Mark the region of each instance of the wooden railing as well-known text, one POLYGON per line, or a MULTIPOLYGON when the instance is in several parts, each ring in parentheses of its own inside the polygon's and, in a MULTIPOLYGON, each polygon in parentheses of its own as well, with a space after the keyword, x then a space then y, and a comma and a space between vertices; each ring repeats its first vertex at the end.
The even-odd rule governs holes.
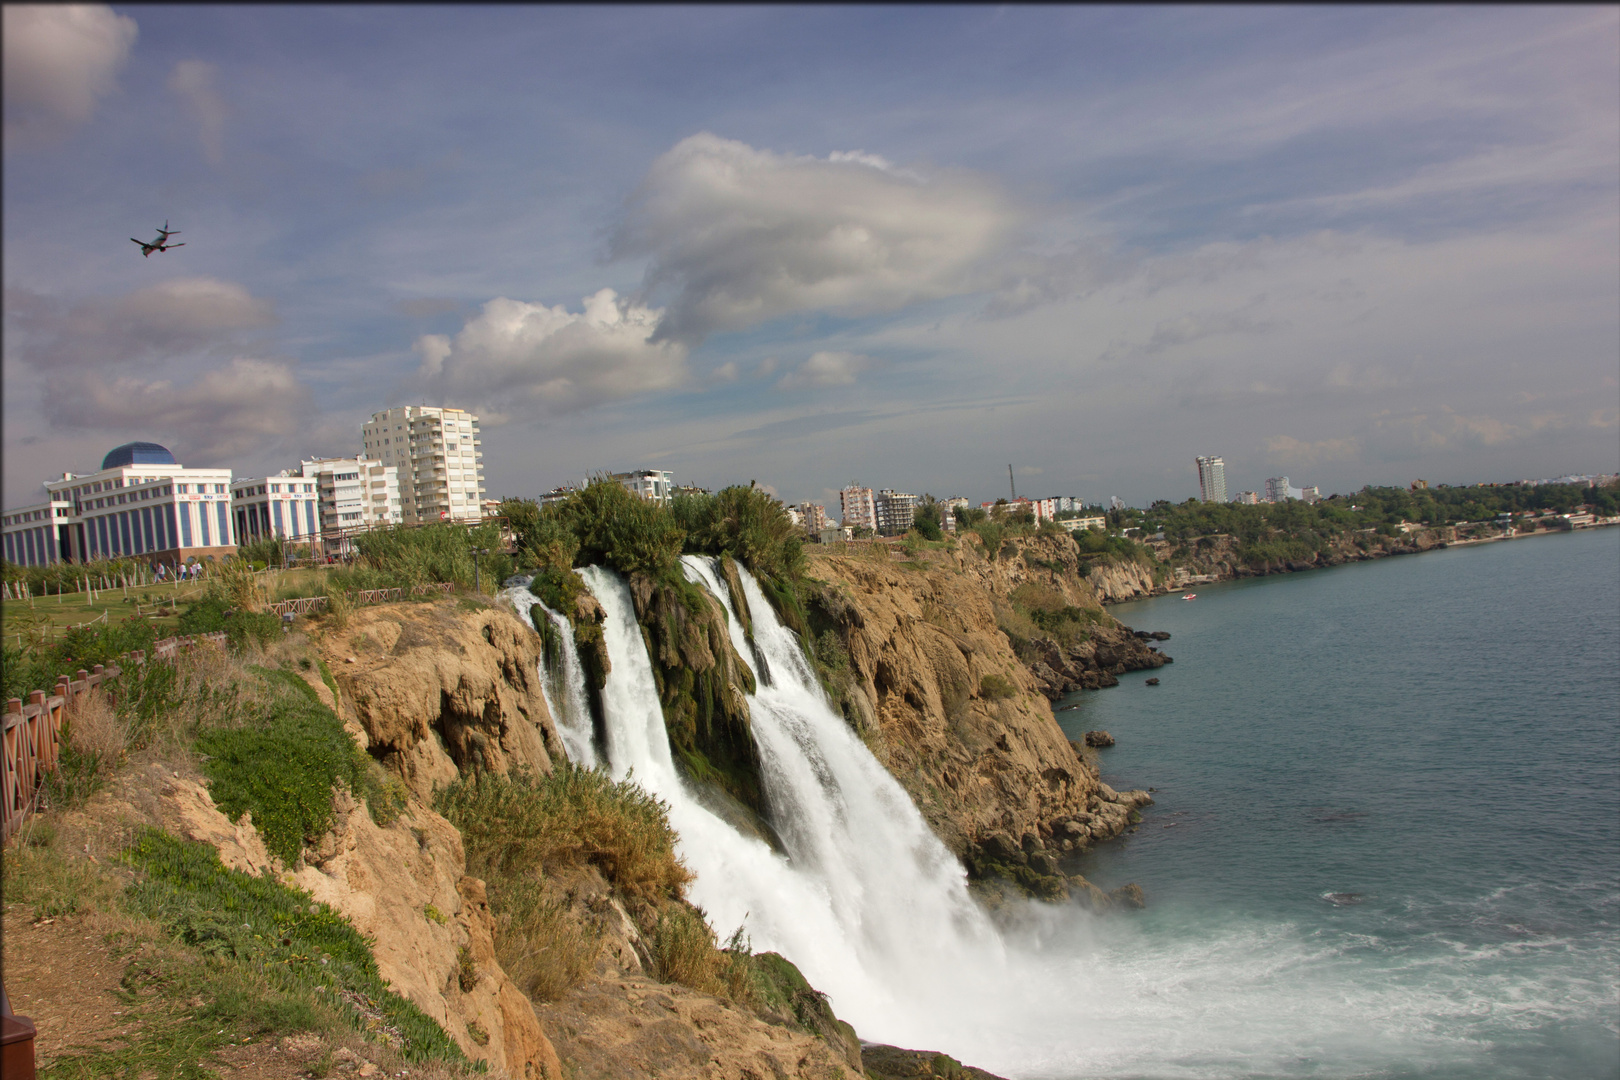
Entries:
MULTIPOLYGON (((61 749, 61 729, 66 709, 74 698, 123 673, 123 667, 96 665, 89 671, 80 668, 75 677, 60 675, 53 691, 34 690, 27 699, 13 698, 7 702, 3 718, 3 773, 0 777, 0 842, 10 838, 34 808, 44 775, 56 769, 61 749)), ((174 636, 154 643, 150 656, 154 660, 171 660, 180 653, 202 644, 225 647, 227 634, 222 632, 190 636, 174 636)), ((148 657, 144 649, 127 654, 128 662, 144 665, 148 657)))
MULTIPOLYGON (((371 604, 401 600, 410 595, 424 595, 437 592, 447 594, 454 590, 454 583, 434 583, 408 588, 400 587, 351 591, 344 594, 356 604, 371 604)), ((293 614, 303 614, 324 608, 328 602, 327 596, 288 599, 270 603, 267 608, 278 615, 293 614)))
POLYGON ((26 702, 14 697, 7 702, 3 720, 3 775, 0 779, 0 840, 9 839, 33 808, 43 775, 56 769, 60 751, 62 722, 65 710, 74 697, 122 673, 121 667, 96 665, 89 671, 80 668, 75 679, 61 674, 53 692, 31 691, 26 702))

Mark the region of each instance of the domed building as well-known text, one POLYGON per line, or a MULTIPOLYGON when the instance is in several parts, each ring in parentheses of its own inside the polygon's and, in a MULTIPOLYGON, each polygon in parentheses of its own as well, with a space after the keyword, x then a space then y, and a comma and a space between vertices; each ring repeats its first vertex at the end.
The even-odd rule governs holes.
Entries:
POLYGON ((129 442, 107 452, 98 471, 80 476, 67 471, 45 485, 48 501, 4 512, 4 556, 8 561, 23 565, 92 561, 105 558, 132 557, 153 564, 175 565, 221 558, 237 550, 231 511, 231 471, 223 468, 185 468, 168 448, 153 442, 129 442))

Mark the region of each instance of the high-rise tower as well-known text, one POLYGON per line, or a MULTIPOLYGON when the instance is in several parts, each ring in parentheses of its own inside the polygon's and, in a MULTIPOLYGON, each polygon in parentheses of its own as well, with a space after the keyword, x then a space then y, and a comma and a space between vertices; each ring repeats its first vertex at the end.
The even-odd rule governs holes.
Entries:
POLYGON ((364 425, 362 439, 366 457, 398 468, 398 487, 403 519, 407 525, 437 520, 479 520, 482 514, 483 483, 478 416, 454 407, 404 406, 377 413, 364 425))
POLYGON ((1227 501, 1226 485, 1224 475, 1224 461, 1220 456, 1206 457, 1201 456, 1195 458, 1198 473, 1200 489, 1200 497, 1202 501, 1223 503, 1227 501))

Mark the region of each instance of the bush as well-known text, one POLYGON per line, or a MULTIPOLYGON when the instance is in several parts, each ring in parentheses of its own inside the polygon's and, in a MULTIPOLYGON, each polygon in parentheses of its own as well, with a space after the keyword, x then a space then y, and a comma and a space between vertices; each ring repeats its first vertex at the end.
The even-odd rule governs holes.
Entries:
POLYGON ((579 543, 573 560, 577 565, 606 564, 627 575, 640 571, 658 579, 673 575, 685 540, 685 533, 668 510, 634 494, 616 481, 598 478, 551 509, 559 522, 579 543))
POLYGON ((549 777, 520 772, 506 778, 483 773, 460 779, 440 792, 435 806, 462 832, 471 874, 513 877, 531 868, 586 863, 596 865, 612 885, 628 896, 652 902, 679 897, 692 875, 678 859, 666 804, 629 780, 616 782, 603 770, 587 770, 565 761, 549 777))
POLYGON ((1017 687, 1009 680, 1003 676, 995 674, 987 674, 981 678, 979 691, 982 697, 992 700, 1004 699, 1014 697, 1018 692, 1017 687))

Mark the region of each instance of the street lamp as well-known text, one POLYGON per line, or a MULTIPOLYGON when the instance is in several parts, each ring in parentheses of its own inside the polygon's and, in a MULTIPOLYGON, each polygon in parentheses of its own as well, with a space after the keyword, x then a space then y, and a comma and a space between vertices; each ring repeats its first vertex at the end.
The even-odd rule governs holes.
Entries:
POLYGON ((474 547, 470 549, 474 558, 475 568, 475 592, 481 593, 479 570, 479 557, 489 553, 489 549, 485 548, 474 547))

